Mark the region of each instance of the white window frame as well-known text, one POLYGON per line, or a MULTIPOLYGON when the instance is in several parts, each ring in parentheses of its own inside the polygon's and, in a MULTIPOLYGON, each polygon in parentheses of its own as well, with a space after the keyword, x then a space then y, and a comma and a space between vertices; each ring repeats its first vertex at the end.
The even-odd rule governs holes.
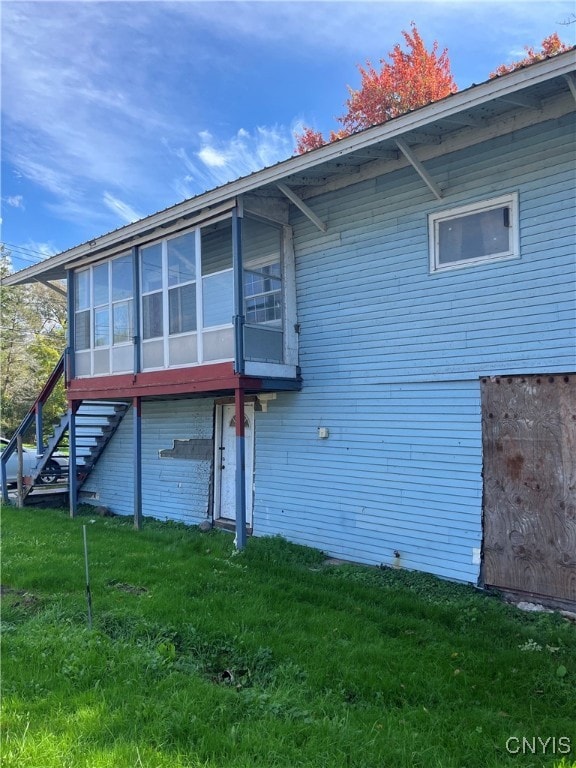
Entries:
POLYGON ((75 337, 74 342, 74 355, 86 355, 87 360, 89 356, 89 373, 83 373, 78 377, 91 376, 105 376, 133 372, 133 362, 129 366, 114 370, 114 350, 123 347, 133 347, 134 339, 135 285, 132 286, 132 293, 130 297, 117 300, 113 300, 113 262, 126 258, 132 259, 130 252, 123 252, 109 259, 75 271, 74 281, 82 274, 87 275, 88 281, 88 306, 76 309, 74 315, 74 325, 76 329, 77 316, 88 311, 89 321, 89 346, 77 349, 75 337), (114 342, 114 309, 118 304, 131 302, 131 326, 132 336, 126 341, 114 342), (101 304, 95 305, 95 293, 94 270, 106 265, 108 290, 107 301, 101 304), (96 312, 104 308, 108 314, 108 337, 106 343, 96 345, 96 312), (104 373, 95 373, 95 355, 98 352, 106 353, 108 357, 108 371, 104 373))
POLYGON ((218 325, 204 325, 204 280, 217 274, 232 273, 233 267, 204 275, 202 271, 202 225, 175 235, 151 241, 141 246, 138 253, 138 259, 141 259, 141 249, 154 245, 160 245, 162 250, 162 288, 147 292, 143 292, 143 275, 140 267, 140 336, 142 345, 149 341, 162 341, 162 364, 157 366, 142 366, 143 372, 184 368, 233 360, 233 355, 220 358, 205 358, 204 344, 206 335, 213 331, 233 330, 233 287, 230 292, 230 322, 218 325), (195 239, 195 279, 171 286, 168 279, 168 241, 186 234, 192 234, 195 239), (169 290, 190 284, 195 284, 196 310, 196 330, 170 333, 169 318, 169 290), (145 319, 143 298, 153 292, 159 292, 162 297, 163 335, 144 340, 143 332, 145 319), (181 363, 170 363, 170 339, 187 338, 194 338, 196 343, 196 361, 181 363))
POLYGON ((257 327, 267 327, 276 329, 282 332, 284 323, 284 303, 283 299, 284 287, 282 249, 282 243, 279 254, 262 257, 243 266, 243 276, 244 286, 243 290, 244 298, 244 313, 246 317, 246 324, 257 327), (248 312, 247 308, 248 300, 257 298, 269 296, 275 294, 279 294, 280 317, 272 320, 255 321, 247 319, 248 312), (246 273, 256 274, 262 279, 268 278, 273 280, 277 280, 280 284, 279 288, 271 291, 264 291, 260 293, 252 294, 248 294, 246 288, 246 273), (263 268, 279 264, 279 275, 267 275, 262 270, 263 268))
POLYGON ((140 312, 140 334, 141 344, 152 341, 158 341, 162 343, 162 365, 142 367, 144 372, 176 368, 196 366, 202 362, 202 327, 201 322, 203 309, 201 292, 198 288, 198 273, 201 266, 201 226, 167 237, 150 241, 142 245, 138 250, 138 256, 140 267, 140 283, 139 290, 140 312), (173 285, 169 285, 168 264, 168 242, 184 235, 193 235, 195 242, 195 279, 173 285), (196 330, 170 333, 169 296, 170 290, 194 283, 196 302, 196 330), (144 274, 143 276, 141 257, 143 249, 159 244, 161 248, 161 265, 162 285, 160 289, 145 292, 143 288, 144 274), (145 311, 143 297, 159 292, 162 298, 162 335, 144 339, 145 311), (183 338, 194 338, 196 342, 196 361, 184 364, 170 364, 170 339, 183 338))
POLYGON ((493 198, 429 214, 428 218, 429 240, 430 272, 434 273, 450 271, 480 264, 519 258, 520 254, 519 233, 519 217, 518 194, 515 192, 493 198), (460 260, 444 264, 440 264, 439 241, 439 223, 466 217, 477 213, 481 213, 508 206, 510 213, 510 219, 509 223, 510 233, 509 241, 510 247, 505 251, 472 258, 464 258, 460 260))

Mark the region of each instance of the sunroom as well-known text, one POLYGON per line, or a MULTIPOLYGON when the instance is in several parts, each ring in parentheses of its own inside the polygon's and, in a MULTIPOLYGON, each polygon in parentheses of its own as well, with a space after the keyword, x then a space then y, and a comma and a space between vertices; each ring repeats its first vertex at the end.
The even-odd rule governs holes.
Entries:
POLYGON ((68 379, 71 396, 114 392, 114 396, 131 396, 152 383, 157 388, 165 384, 168 395, 175 382, 205 380, 207 371, 212 371, 210 389, 220 389, 217 379, 237 374, 266 379, 297 380, 297 348, 293 252, 290 227, 285 223, 248 213, 236 206, 230 210, 205 212, 198 222, 181 221, 139 238, 138 244, 130 244, 100 258, 91 256, 69 265, 69 340, 68 379))

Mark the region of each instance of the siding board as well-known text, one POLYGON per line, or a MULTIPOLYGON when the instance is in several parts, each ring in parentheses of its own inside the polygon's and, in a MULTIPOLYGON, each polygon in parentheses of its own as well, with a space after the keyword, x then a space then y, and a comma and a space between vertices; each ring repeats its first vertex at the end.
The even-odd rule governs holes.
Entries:
POLYGON ((254 525, 256 534, 281 533, 296 541, 323 548, 331 554, 374 564, 394 564, 394 550, 400 551, 402 565, 475 582, 479 572, 472 555, 481 546, 482 456, 479 376, 517 372, 561 372, 575 369, 574 189, 571 149, 575 121, 563 118, 440 157, 425 164, 436 181, 447 186, 444 200, 436 201, 410 167, 312 200, 314 211, 328 223, 328 234, 318 233, 298 211, 293 218, 296 257, 300 360, 304 384, 300 394, 279 394, 266 413, 257 414, 257 438, 254 525), (519 194, 521 258, 429 274, 428 214, 493 197, 510 190, 519 194), (317 426, 329 427, 329 439, 318 440, 317 426))

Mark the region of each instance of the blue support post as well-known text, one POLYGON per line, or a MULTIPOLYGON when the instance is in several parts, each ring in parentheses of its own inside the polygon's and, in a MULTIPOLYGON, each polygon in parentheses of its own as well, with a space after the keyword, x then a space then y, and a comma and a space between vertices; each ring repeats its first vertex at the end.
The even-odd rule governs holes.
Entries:
POLYGON ((236 508, 236 530, 235 545, 238 550, 244 549, 246 542, 246 472, 245 449, 245 401, 243 388, 240 386, 235 389, 235 410, 236 432, 236 508))
POLYGON ((77 407, 77 403, 74 401, 69 402, 68 415, 69 453, 69 499, 70 517, 75 517, 77 513, 78 497, 77 458, 76 451, 76 423, 75 419, 77 407))
POLYGON ((65 377, 66 385, 75 375, 75 359, 74 355, 75 343, 74 339, 75 335, 75 301, 74 278, 74 274, 71 269, 68 273, 67 283, 68 293, 68 311, 67 318, 68 322, 67 335, 66 363, 65 370, 65 377))
POLYGON ((7 480, 6 465, 4 462, 0 462, 0 481, 2 493, 2 500, 5 504, 9 503, 9 497, 8 493, 7 480))
POLYGON ((38 401, 35 406, 36 439, 36 452, 38 455, 43 454, 44 450, 43 429, 43 403, 40 401, 38 401))
POLYGON ((141 397, 133 397, 133 445, 134 455, 133 459, 134 463, 134 528, 141 531, 142 525, 142 438, 141 415, 141 397))
POLYGON ((133 280, 134 284, 133 291, 133 313, 134 331, 133 335, 134 351, 134 374, 140 373, 141 369, 140 329, 140 267, 138 257, 138 250, 135 246, 132 250, 133 268, 133 280))
POLYGON ((242 251, 242 217, 240 216, 237 208, 235 208, 232 215, 232 241, 233 257, 234 279, 234 317, 235 351, 234 370, 236 374, 244 374, 244 325, 245 321, 244 308, 243 274, 242 251))

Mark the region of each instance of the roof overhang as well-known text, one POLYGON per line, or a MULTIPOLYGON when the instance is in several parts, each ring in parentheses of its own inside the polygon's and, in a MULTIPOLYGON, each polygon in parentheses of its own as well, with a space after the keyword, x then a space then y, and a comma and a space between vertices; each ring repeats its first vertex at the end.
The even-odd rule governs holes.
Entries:
MULTIPOLYGON (((354 174, 368 163, 394 159, 401 155, 416 168, 436 196, 440 193, 432 179, 427 179, 423 168, 418 168, 418 160, 409 148, 423 144, 438 144, 448 136, 465 127, 472 129, 489 119, 498 121, 518 109, 541 111, 547 99, 571 94, 572 109, 576 109, 576 47, 569 51, 467 89, 378 125, 238 179, 189 199, 61 253, 6 277, 1 283, 9 285, 65 279, 69 268, 102 258, 131 247, 147 239, 227 215, 243 196, 281 197, 289 191, 312 189, 317 194, 335 174, 350 176, 348 183, 355 183, 354 174)), ((318 220, 317 225, 321 230, 324 223, 318 220)))

